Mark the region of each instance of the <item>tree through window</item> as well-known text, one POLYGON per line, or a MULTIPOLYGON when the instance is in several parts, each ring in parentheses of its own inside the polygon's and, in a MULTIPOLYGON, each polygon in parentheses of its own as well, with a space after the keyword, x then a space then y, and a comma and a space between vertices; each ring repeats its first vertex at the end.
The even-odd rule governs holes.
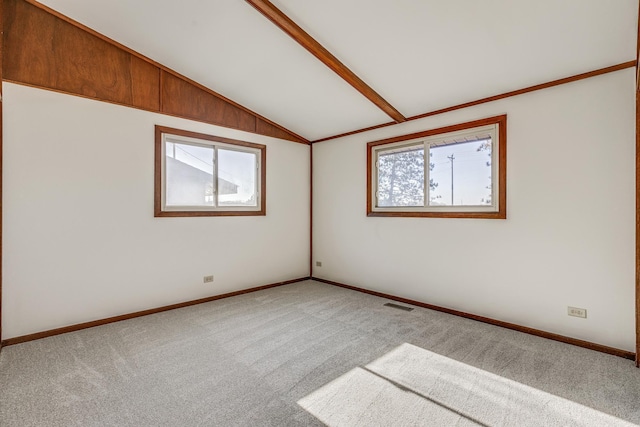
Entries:
POLYGON ((369 216, 427 216, 493 218, 506 218, 506 116, 491 118, 375 142, 368 143, 368 190, 369 194, 368 211, 369 216))

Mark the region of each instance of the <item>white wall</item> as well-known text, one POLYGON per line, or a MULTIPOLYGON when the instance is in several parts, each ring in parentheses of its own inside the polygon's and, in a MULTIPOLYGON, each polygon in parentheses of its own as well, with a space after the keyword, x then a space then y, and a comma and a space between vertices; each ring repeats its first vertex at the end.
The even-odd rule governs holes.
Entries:
POLYGON ((618 72, 433 117, 313 145, 314 173, 314 261, 322 261, 322 268, 314 267, 314 277, 323 278, 632 351, 635 346, 634 312, 635 154, 634 68, 618 72), (366 142, 495 115, 508 113, 507 220, 366 217, 366 142), (587 320, 567 316, 567 305, 588 309, 587 320))
POLYGON ((309 146, 181 119, 8 83, 4 83, 4 181, 3 202, 4 216, 3 255, 3 339, 276 282, 308 276, 309 182, 309 146), (153 218, 154 169, 154 128, 155 124, 267 144, 267 216, 258 217, 153 218), (215 275, 213 284, 203 284, 203 275, 215 275))

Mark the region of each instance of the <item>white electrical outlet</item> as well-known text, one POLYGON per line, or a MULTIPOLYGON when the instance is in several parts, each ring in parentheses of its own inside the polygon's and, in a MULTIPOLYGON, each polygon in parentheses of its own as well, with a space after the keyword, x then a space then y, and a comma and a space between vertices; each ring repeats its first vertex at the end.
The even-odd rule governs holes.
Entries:
POLYGON ((316 261, 316 266, 318 267, 322 267, 322 262, 320 261, 316 261))
POLYGON ((205 283, 209 283, 214 281, 214 276, 212 275, 208 275, 210 276, 204 276, 203 281, 205 283))
POLYGON ((570 307, 570 306, 566 309, 568 309, 568 315, 571 316, 583 318, 587 318, 587 310, 582 308, 570 307))

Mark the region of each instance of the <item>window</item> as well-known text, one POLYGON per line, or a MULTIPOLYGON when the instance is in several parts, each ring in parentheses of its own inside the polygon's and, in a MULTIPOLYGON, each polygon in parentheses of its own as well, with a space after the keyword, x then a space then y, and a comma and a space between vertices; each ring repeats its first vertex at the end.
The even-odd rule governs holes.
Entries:
POLYGON ((398 216, 506 219, 506 115, 461 124, 368 143, 367 150, 368 175, 367 180, 368 201, 367 216, 398 216))
POLYGON ((156 126, 155 149, 155 216, 218 216, 265 215, 265 178, 266 146, 252 143, 158 126, 156 126))

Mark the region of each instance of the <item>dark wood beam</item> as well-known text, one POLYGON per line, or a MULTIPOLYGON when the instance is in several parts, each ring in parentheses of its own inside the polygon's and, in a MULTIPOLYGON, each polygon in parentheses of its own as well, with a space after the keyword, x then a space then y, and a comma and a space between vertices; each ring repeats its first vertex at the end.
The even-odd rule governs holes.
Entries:
POLYGON ((340 61, 317 41, 280 10, 267 0, 245 0, 263 15, 281 29, 343 79, 398 123, 406 121, 405 117, 340 61))

